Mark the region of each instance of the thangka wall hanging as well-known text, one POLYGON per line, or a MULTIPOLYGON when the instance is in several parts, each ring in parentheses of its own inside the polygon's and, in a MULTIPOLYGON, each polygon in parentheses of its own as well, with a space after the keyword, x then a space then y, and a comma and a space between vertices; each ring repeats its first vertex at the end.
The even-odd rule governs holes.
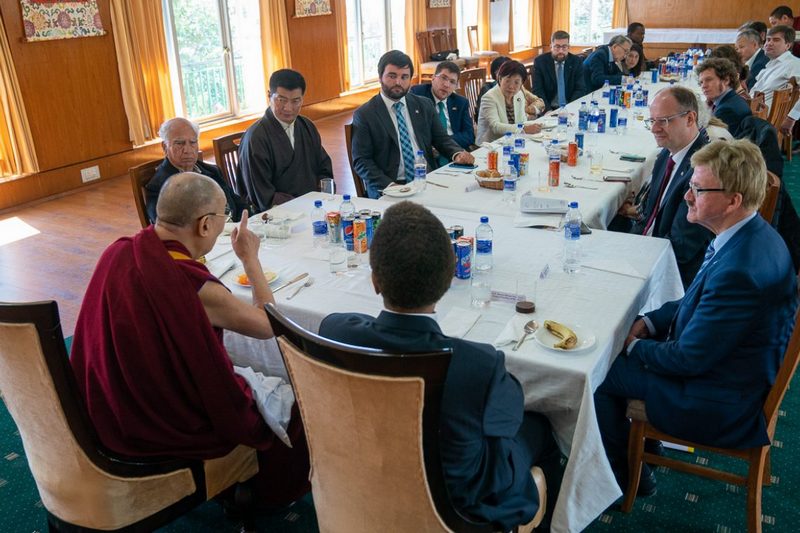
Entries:
POLYGON ((78 0, 66 1, 44 0, 20 0, 26 41, 36 41, 99 36, 106 34, 100 17, 96 0, 78 0))
POLYGON ((331 4, 330 0, 295 0, 295 17, 307 17, 312 16, 327 15, 331 14, 331 4))
POLYGON ((429 7, 432 8, 443 8, 450 7, 450 0, 430 0, 429 3, 429 7))

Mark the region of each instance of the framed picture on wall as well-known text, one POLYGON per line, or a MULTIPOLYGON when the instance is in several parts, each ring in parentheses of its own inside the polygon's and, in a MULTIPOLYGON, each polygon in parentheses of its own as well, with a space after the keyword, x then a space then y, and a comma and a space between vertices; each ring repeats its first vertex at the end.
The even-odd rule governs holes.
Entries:
POLYGON ((295 0, 295 18, 304 17, 326 15, 331 15, 331 4, 330 0, 295 0))
POLYGON ((430 0, 429 3, 429 7, 432 8, 449 8, 450 6, 450 0, 430 0))

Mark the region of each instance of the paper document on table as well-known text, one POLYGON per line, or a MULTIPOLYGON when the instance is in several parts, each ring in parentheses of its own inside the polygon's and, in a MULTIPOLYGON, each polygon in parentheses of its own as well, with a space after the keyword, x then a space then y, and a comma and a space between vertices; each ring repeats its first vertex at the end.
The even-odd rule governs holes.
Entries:
POLYGON ((592 258, 594 259, 584 260, 582 266, 586 269, 594 270, 616 274, 624 276, 642 279, 647 279, 647 276, 642 274, 638 271, 627 261, 623 259, 606 259, 592 258))
POLYGON ((445 335, 450 337, 463 338, 472 328, 481 316, 480 312, 471 309, 455 307, 450 309, 446 316, 439 320, 439 325, 445 335))
POLYGON ((563 214, 567 212, 568 208, 566 200, 539 196, 534 195, 530 190, 522 195, 520 202, 520 211, 524 213, 556 213, 563 214))
POLYGON ((557 229, 561 226, 562 216, 561 214, 553 214, 541 213, 537 214, 519 213, 514 217, 514 227, 525 227, 544 228, 557 229))

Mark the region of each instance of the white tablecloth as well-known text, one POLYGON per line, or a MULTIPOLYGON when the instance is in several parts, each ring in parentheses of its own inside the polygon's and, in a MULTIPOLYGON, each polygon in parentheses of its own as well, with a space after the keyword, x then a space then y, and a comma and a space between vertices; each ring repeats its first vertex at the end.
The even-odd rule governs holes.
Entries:
MULTIPOLYGON (((662 43, 685 43, 688 45, 694 43, 717 44, 733 44, 738 33, 738 29, 714 28, 648 28, 646 30, 646 37, 645 44, 662 43)), ((618 35, 626 35, 627 28, 615 28, 603 33, 603 43, 608 43, 613 36, 618 35)))
MULTIPOLYGON (((512 217, 496 216, 491 219, 494 232, 494 261, 493 288, 510 292, 523 292, 536 300, 537 309, 533 317, 540 322, 547 318, 581 326, 597 336, 596 346, 582 353, 567 354, 554 352, 528 340, 517 353, 506 349, 507 367, 523 384, 526 408, 544 413, 551 420, 560 449, 569 457, 552 524, 554 531, 581 531, 621 494, 603 452, 591 394, 604 378, 637 313, 682 296, 682 288, 670 241, 602 231, 583 237, 584 268, 574 276, 562 273, 560 261, 562 238, 558 232, 514 227, 512 217), (547 278, 536 281, 546 264, 550 267, 547 278)), ((382 309, 381 299, 373 293, 368 266, 335 275, 330 273, 325 251, 312 248, 308 216, 297 225, 291 239, 262 247, 263 267, 278 271, 283 281, 308 271, 316 281, 289 302, 287 298, 293 289, 285 289, 276 295, 277 307, 301 325, 316 332, 322 319, 332 312, 361 312, 376 316, 382 309)), ((272 370, 281 366, 274 340, 258 341, 227 333, 225 343, 238 365, 244 360, 272 370)), ((492 302, 465 338, 490 344, 516 313, 511 303, 492 302)), ((470 309, 469 282, 455 279, 452 287, 436 307, 440 320, 452 310, 470 309)), ((462 224, 467 235, 473 234, 478 221, 473 212, 431 208, 445 225, 462 224)), ((336 210, 341 199, 311 192, 281 207, 309 213, 315 199, 323 199, 326 210, 336 210)), ((384 211, 389 202, 356 198, 355 207, 384 211)), ((222 278, 239 298, 250 299, 250 290, 233 285, 230 273, 222 278)))

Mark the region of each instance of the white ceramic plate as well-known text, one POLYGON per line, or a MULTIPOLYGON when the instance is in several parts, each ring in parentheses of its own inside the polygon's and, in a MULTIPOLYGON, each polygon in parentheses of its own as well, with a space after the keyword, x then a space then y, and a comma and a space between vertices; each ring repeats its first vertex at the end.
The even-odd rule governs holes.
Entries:
MULTIPOLYGON (((251 288, 251 284, 242 284, 238 282, 239 275, 244 273, 244 269, 240 269, 235 271, 232 275, 232 282, 240 287, 251 288)), ((264 273, 269 285, 279 280, 279 276, 277 272, 266 270, 265 269, 264 273)))
POLYGON ((402 185, 400 186, 393 186, 385 188, 383 192, 384 196, 397 197, 408 197, 413 195, 416 193, 416 189, 410 185, 402 185))
POLYGON ((578 338, 577 347, 570 349, 564 349, 553 347, 561 340, 549 332, 544 326, 543 322, 534 334, 534 340, 543 347, 555 352, 568 353, 572 353, 581 352, 591 348, 596 344, 596 336, 585 328, 579 325, 573 325, 562 323, 574 331, 578 338))

